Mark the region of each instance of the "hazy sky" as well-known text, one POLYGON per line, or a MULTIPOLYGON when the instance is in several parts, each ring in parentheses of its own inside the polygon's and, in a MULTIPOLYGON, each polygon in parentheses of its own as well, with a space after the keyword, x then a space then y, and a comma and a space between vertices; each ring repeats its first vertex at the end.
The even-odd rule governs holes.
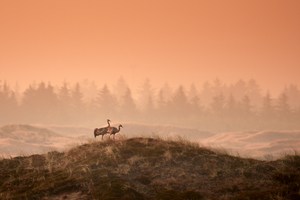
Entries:
POLYGON ((159 0, 4 0, 0 0, 0 80, 17 81, 21 84, 27 84, 32 81, 49 80, 55 83, 61 83, 65 80, 70 81, 80 81, 86 78, 99 81, 99 84, 115 82, 121 75, 131 84, 140 84, 146 76, 151 79, 154 84, 167 82, 171 84, 188 83, 201 83, 206 80, 213 80, 217 77, 226 82, 235 82, 240 78, 246 79, 255 78, 263 88, 269 88, 273 90, 281 90, 285 84, 294 83, 300 86, 300 0, 159 0))

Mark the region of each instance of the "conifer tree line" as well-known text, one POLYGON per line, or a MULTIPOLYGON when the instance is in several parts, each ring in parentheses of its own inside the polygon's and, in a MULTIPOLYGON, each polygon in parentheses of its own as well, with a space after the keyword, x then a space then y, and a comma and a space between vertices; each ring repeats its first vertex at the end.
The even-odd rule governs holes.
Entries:
POLYGON ((134 92, 128 85, 124 79, 120 78, 113 87, 106 84, 98 86, 93 82, 78 83, 72 84, 65 82, 58 86, 43 82, 31 84, 21 93, 5 82, 0 80, 0 124, 19 123, 30 123, 45 124, 91 126, 102 125, 107 118, 117 119, 120 121, 156 124, 165 124, 197 128, 205 130, 243 130, 276 129, 300 129, 300 89, 295 85, 286 86, 279 95, 273 96, 270 92, 262 90, 255 80, 241 80, 229 85, 217 79, 199 86, 192 83, 188 88, 181 85, 175 87, 165 84, 158 88, 153 87, 151 82, 148 78, 134 92))

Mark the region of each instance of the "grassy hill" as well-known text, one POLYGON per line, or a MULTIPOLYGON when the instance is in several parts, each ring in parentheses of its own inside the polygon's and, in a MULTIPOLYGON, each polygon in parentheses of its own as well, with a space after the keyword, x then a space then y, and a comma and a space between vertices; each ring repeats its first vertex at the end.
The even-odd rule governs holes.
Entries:
POLYGON ((132 138, 121 140, 108 140, 81 145, 66 152, 50 152, 46 154, 12 158, 0 160, 0 199, 221 199, 225 200, 234 199, 270 199, 274 200, 293 199, 300 199, 300 156, 296 155, 273 161, 263 161, 231 156, 225 153, 219 153, 212 150, 200 147, 196 144, 185 141, 176 141, 148 138, 132 138))

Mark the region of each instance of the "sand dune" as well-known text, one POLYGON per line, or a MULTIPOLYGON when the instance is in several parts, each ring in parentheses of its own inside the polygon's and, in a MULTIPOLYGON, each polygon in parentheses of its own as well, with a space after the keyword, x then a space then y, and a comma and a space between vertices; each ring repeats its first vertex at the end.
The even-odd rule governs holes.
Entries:
POLYGON ((11 156, 26 155, 39 153, 43 153, 54 150, 63 150, 67 148, 71 145, 78 142, 77 138, 70 137, 66 135, 59 134, 49 129, 41 127, 28 125, 8 125, 0 128, 0 156, 5 156, 3 157, 11 156))
POLYGON ((298 152, 300 151, 300 131, 288 131, 290 130, 282 131, 277 131, 272 131, 245 132, 229 132, 217 134, 202 141, 203 144, 215 147, 221 147, 233 153, 237 153, 243 156, 260 158, 271 157, 269 156, 276 158, 288 153, 288 154, 298 152))

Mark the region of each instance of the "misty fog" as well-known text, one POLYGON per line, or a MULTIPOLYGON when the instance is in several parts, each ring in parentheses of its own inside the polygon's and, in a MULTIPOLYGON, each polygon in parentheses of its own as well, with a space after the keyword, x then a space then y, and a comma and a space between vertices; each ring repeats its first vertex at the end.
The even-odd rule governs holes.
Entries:
POLYGON ((54 85, 45 82, 33 83, 27 86, 25 90, 21 92, 4 81, 0 81, 0 125, 11 124, 48 124, 89 127, 97 127, 105 124, 107 118, 112 119, 116 122, 131 123, 159 124, 193 128, 201 130, 222 132, 223 131, 266 130, 288 130, 300 128, 300 89, 295 85, 286 86, 279 95, 275 96, 261 87, 255 80, 239 80, 231 84, 225 84, 218 79, 199 85, 192 84, 188 87, 181 85, 175 87, 166 83, 160 87, 153 87, 151 82, 148 78, 137 88, 130 88, 122 77, 113 85, 98 85, 91 81, 86 81, 82 83, 71 83, 65 82, 60 85, 54 85))
MULTIPOLYGON (((100 85, 88 80, 76 83, 64 82, 60 85, 54 85, 48 82, 31 83, 22 91, 4 81, 0 81, 0 152, 2 156, 13 156, 37 153, 43 153, 54 150, 62 150, 85 142, 101 140, 101 138, 94 138, 93 132, 94 128, 106 126, 106 119, 111 119, 113 127, 121 123, 124 127, 117 136, 117 140, 123 137, 143 137, 182 138, 207 146, 224 149, 230 153, 259 158, 274 158, 286 153, 292 153, 299 150, 300 138, 300 89, 295 85, 290 85, 284 88, 279 94, 275 95, 263 88, 254 80, 239 80, 231 84, 226 84, 218 79, 200 85, 192 84, 188 86, 181 85, 177 86, 166 84, 156 88, 149 78, 136 88, 130 87, 124 78, 120 77, 113 85, 104 84, 100 85)), ((109 138, 105 135, 104 140, 109 138)))

